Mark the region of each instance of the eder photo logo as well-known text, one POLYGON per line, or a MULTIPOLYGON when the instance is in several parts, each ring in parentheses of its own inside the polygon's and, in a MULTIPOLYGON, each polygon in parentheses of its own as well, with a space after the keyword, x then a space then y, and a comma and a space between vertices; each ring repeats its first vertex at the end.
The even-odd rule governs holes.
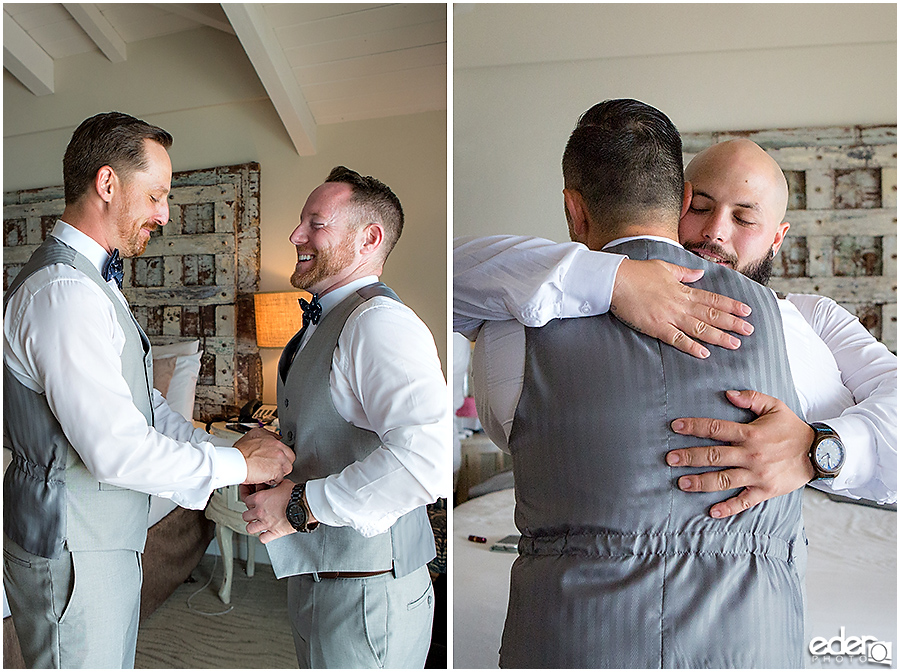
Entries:
POLYGON ((815 637, 810 641, 808 649, 813 658, 813 662, 827 662, 839 664, 847 660, 888 666, 892 666, 892 642, 881 641, 876 637, 870 635, 862 636, 845 636, 845 627, 841 626, 839 635, 831 638, 815 637))

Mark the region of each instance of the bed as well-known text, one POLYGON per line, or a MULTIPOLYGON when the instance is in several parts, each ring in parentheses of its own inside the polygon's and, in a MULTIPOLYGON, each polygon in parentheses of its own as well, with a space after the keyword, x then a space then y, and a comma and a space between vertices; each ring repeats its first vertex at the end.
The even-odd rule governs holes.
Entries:
MULTIPOLYGON (((807 632, 806 640, 872 635, 879 641, 894 645, 897 633, 897 510, 880 510, 869 506, 833 500, 823 493, 808 487, 804 492, 804 514, 809 545, 807 632)), ((517 533, 514 523, 514 491, 508 487, 472 498, 453 509, 453 667, 458 668, 496 668, 509 590, 509 571, 517 553, 490 550, 501 538, 517 533), (487 543, 469 541, 469 535, 485 538, 487 543)), ((823 656, 815 658, 807 651, 807 667, 871 667, 872 663, 848 655, 841 661, 823 656)), ((832 650, 838 651, 841 643, 835 639, 832 650)))

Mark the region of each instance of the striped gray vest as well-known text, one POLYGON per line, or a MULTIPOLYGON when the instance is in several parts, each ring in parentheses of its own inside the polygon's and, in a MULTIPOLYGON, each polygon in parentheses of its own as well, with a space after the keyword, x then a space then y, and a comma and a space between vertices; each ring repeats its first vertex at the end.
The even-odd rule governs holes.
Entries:
MULTIPOLYGON (((355 427, 340 416, 333 404, 329 382, 333 354, 345 322, 357 307, 374 296, 386 296, 398 301, 396 294, 381 282, 362 288, 334 307, 326 314, 290 366, 286 380, 278 379, 278 415, 284 442, 295 450, 296 460, 290 478, 299 483, 337 473, 354 462, 362 460, 382 444, 376 433, 355 427)), ((340 571, 357 572, 384 570, 393 567, 395 576, 401 577, 428 563, 435 555, 434 537, 425 508, 419 507, 397 519, 389 531, 367 538, 352 528, 320 525, 310 534, 298 533, 279 538, 266 545, 277 578, 307 573, 340 571)))
MULTIPOLYGON (((66 438, 44 395, 36 393, 17 381, 4 363, 4 431, 11 443, 13 458, 4 476, 4 533, 32 554, 50 558, 58 557, 61 551, 92 551, 120 549, 142 551, 146 537, 149 495, 97 482, 66 438)), ((10 286, 4 298, 4 315, 10 297, 31 275, 45 266, 62 263, 81 271, 104 291, 115 309, 117 319, 125 334, 125 344, 122 354, 122 373, 131 391, 136 406, 152 426, 152 360, 149 341, 133 317, 87 258, 54 237, 48 236, 47 240, 38 248, 10 286)))
POLYGON ((751 305, 754 333, 735 351, 715 347, 704 362, 628 328, 612 315, 553 321, 544 327, 526 329, 525 382, 510 435, 516 493, 516 523, 522 535, 511 577, 510 603, 501 648, 501 667, 652 668, 689 667, 704 668, 803 667, 805 546, 800 490, 768 501, 728 519, 716 520, 708 515, 710 506, 738 492, 686 493, 677 489, 678 476, 711 470, 667 467, 664 456, 671 449, 714 443, 673 433, 669 424, 679 417, 706 417, 745 422, 753 415, 728 403, 724 391, 750 389, 780 398, 802 417, 787 360, 779 310, 772 292, 735 272, 707 262, 675 246, 653 240, 635 240, 609 250, 636 259, 660 259, 706 272, 694 286, 730 296, 751 305))

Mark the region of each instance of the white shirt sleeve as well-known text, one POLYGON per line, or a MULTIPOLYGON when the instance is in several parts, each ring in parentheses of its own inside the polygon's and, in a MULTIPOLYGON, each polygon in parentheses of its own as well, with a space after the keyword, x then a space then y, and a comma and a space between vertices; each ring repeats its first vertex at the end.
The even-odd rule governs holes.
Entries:
POLYGON ((479 419, 485 432, 494 444, 504 452, 509 453, 508 442, 524 383, 526 328, 516 320, 488 321, 479 332, 473 349, 472 364, 474 383, 474 396, 479 419))
POLYGON ((358 307, 345 324, 333 357, 331 388, 332 398, 340 415, 357 427, 375 432, 384 443, 367 457, 326 478, 308 481, 306 490, 308 503, 314 516, 325 525, 350 526, 367 538, 386 531, 401 515, 449 495, 451 448, 450 437, 449 392, 430 331, 408 307, 386 298, 375 298, 358 307))
POLYGON ((580 243, 556 243, 545 239, 516 236, 493 236, 482 238, 459 238, 454 241, 453 266, 453 329, 472 340, 483 322, 515 319, 527 326, 539 327, 554 319, 603 314, 609 310, 616 273, 624 256, 590 250, 580 243))
POLYGON ((835 417, 817 418, 837 431, 846 447, 848 464, 829 489, 838 494, 883 502, 895 502, 897 494, 897 358, 870 334, 856 317, 827 297, 791 294, 787 296, 830 349, 840 370, 843 383, 857 402, 835 417))
POLYGON ((4 328, 6 360, 16 378, 32 389, 45 393, 51 409, 74 449, 98 481, 171 499, 186 508, 203 508, 213 488, 241 482, 246 478, 246 466, 238 451, 232 448, 217 448, 204 439, 193 444, 193 426, 185 421, 176 422, 164 401, 154 393, 153 404, 163 410, 160 419, 164 431, 172 431, 175 439, 149 425, 132 400, 131 393, 121 373, 121 353, 126 340, 107 296, 91 281, 69 266, 55 265, 36 272, 12 298, 8 306, 4 328))

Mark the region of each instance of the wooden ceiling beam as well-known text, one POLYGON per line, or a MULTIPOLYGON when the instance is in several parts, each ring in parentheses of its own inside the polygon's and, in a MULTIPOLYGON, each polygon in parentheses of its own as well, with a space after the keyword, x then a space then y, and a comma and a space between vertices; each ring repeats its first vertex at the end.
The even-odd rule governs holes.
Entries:
POLYGON ((4 10, 3 23, 3 41, 4 67, 37 97, 54 93, 54 67, 52 59, 37 43, 8 13, 4 10))
POLYGON ((114 63, 119 63, 127 60, 127 49, 124 41, 109 21, 105 18, 95 3, 62 3, 65 8, 73 18, 109 60, 114 63))
POLYGON ((262 5, 249 3, 227 4, 222 6, 280 118, 298 154, 303 156, 316 154, 316 122, 276 36, 262 5))

